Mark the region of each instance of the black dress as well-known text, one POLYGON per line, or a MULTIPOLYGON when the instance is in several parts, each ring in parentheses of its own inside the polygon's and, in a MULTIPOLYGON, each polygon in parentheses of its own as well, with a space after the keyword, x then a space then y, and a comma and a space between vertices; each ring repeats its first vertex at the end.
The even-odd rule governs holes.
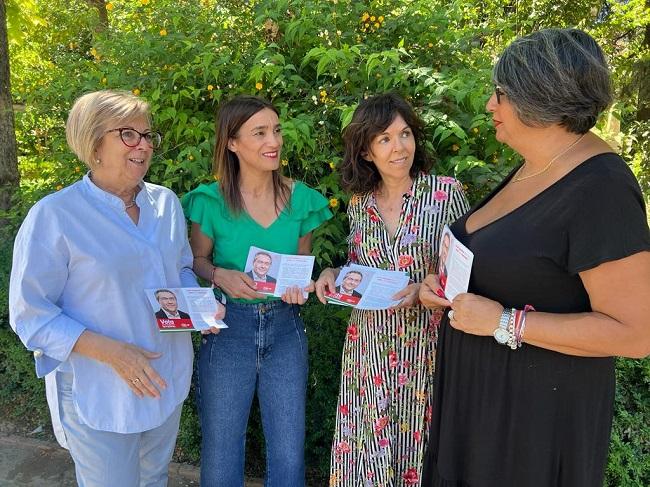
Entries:
MULTIPOLYGON (((491 338, 467 334, 451 328, 445 314, 439 337, 432 423, 422 486, 493 487, 592 487, 602 485, 611 427, 615 383, 613 358, 590 358, 571 356, 526 344, 514 352, 491 338)), ((608 153, 592 157, 541 193, 510 213, 471 234, 466 233, 465 224, 470 212, 452 225, 452 233, 475 254, 469 291, 519 309, 530 303, 539 311, 557 313, 590 312, 590 301, 578 273, 603 263, 650 249, 650 239, 641 192, 631 171, 617 155, 608 153)), ((508 182, 512 174, 477 207, 481 207, 508 182)))

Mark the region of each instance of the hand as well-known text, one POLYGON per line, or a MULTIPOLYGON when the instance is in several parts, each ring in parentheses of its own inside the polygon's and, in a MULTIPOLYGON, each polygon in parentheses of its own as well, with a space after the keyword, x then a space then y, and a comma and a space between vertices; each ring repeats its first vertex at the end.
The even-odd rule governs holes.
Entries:
POLYGON ((314 291, 314 282, 310 280, 310 284, 303 289, 297 286, 287 287, 284 293, 281 298, 285 303, 302 305, 306 302, 307 298, 305 298, 303 293, 305 292, 309 293, 314 291))
POLYGON ((405 287, 404 289, 393 295, 391 299, 396 300, 403 300, 395 306, 391 307, 391 309, 397 309, 415 306, 419 304, 419 293, 421 284, 417 283, 412 283, 405 287))
POLYGON ((160 391, 167 387, 166 383, 163 379, 150 364, 150 360, 160 358, 163 354, 148 351, 137 346, 115 340, 107 339, 111 341, 106 343, 104 350, 105 359, 103 361, 112 367, 115 371, 127 384, 136 395, 140 397, 148 396, 155 398, 160 398, 160 391))
POLYGON ((419 298, 423 305, 428 308, 441 307, 446 307, 451 306, 452 303, 444 297, 444 293, 440 284, 438 276, 434 274, 427 275, 420 288, 419 293, 419 298))
POLYGON ((234 298, 253 299, 262 299, 266 296, 256 291, 255 283, 251 277, 244 273, 239 271, 217 268, 214 273, 214 279, 213 284, 223 290, 229 296, 234 298))
MULTIPOLYGON (((214 315, 214 319, 218 321, 222 320, 225 316, 226 313, 226 309, 224 305, 218 302, 217 303, 217 310, 214 315)), ((202 335, 213 334, 218 334, 222 329, 212 326, 207 330, 202 330, 201 333, 202 335)))
POLYGON ((335 284, 337 273, 334 269, 330 268, 325 268, 321 273, 318 279, 314 284, 316 294, 321 303, 326 304, 327 302, 325 295, 325 291, 326 292, 334 293, 336 288, 335 284))
POLYGON ((491 336, 495 330, 499 325, 500 318, 504 308, 500 303, 487 298, 470 293, 464 293, 456 296, 451 304, 453 319, 450 319, 450 325, 454 328, 470 334, 482 336, 491 336))

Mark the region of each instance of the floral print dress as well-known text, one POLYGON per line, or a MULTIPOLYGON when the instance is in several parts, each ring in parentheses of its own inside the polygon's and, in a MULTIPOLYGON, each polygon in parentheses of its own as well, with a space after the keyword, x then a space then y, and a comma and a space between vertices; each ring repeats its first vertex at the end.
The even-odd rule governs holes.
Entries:
MULTIPOLYGON (((386 487, 406 485, 420 486, 421 468, 431 415, 431 390, 435 360, 435 344, 441 313, 417 306, 405 309, 371 311, 353 310, 347 331, 342 358, 342 371, 335 433, 331 452, 330 487, 386 487)), ((434 267, 438 245, 444 225, 453 222, 469 209, 460 184, 454 178, 421 174, 415 178, 410 190, 404 195, 398 227, 394 238, 390 237, 379 212, 373 192, 353 196, 348 207, 350 225, 349 262, 383 269, 407 271, 413 282, 421 282, 434 267)))

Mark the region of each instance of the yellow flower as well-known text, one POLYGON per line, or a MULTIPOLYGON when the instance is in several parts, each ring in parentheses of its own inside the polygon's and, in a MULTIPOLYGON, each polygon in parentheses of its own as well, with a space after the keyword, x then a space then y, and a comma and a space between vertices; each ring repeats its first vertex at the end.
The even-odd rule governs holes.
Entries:
POLYGON ((452 151, 456 152, 457 151, 458 151, 460 147, 456 144, 453 144, 452 147, 452 151))
POLYGON ((89 52, 90 52, 90 54, 94 57, 98 57, 98 54, 96 49, 95 48, 91 48, 89 52))
POLYGON ((263 84, 261 82, 257 82, 255 85, 255 88, 258 90, 262 90, 263 88, 263 84))
POLYGON ((141 0, 141 4, 144 6, 148 5, 150 2, 150 0, 141 0))
POLYGON ((433 47, 433 43, 429 42, 431 43, 428 43, 428 47, 431 48, 433 47))
POLYGON ((134 88, 132 91, 133 94, 137 96, 139 96, 141 92, 138 88, 134 88))
POLYGON ((104 84, 108 83, 107 82, 107 78, 105 77, 104 77, 101 79, 101 83, 104 84))
POLYGON ((380 23, 376 22, 375 21, 374 27, 376 28, 378 28, 382 25, 380 23))
POLYGON ((80 172, 80 166, 75 166, 74 170, 76 171, 74 172, 80 172))
POLYGON ((167 36, 168 33, 167 33, 166 29, 162 28, 164 29, 161 29, 159 33, 160 33, 161 36, 167 36))
POLYGON ((325 90, 321 90, 320 92, 320 96, 323 98, 325 98, 327 96, 327 92, 325 90))
POLYGON ((287 159, 283 159, 281 162, 282 166, 288 166, 289 162, 287 159))
POLYGON ((335 170, 336 166, 334 162, 330 162, 329 165, 329 167, 333 170, 335 170))
POLYGON ((361 21, 364 22, 370 18, 370 15, 366 12, 364 12, 361 18, 361 21))
POLYGON ((69 47, 71 50, 74 49, 74 43, 70 42, 69 45, 69 47))
POLYGON ((61 190, 62 188, 63 190, 63 186, 61 185, 57 185, 56 188, 57 191, 61 190))
POLYGON ((111 2, 107 2, 109 3, 106 3, 105 7, 107 11, 112 11, 114 7, 114 6, 111 2))
POLYGON ((477 134, 479 131, 478 127, 474 127, 472 130, 474 134, 477 134))
POLYGON ((332 208, 336 208, 338 205, 339 204, 338 199, 334 198, 331 198, 329 201, 329 206, 332 208))
POLYGON ((370 24, 369 23, 365 23, 364 26, 365 28, 369 28, 370 26, 370 24))
POLYGON ((373 22, 377 21, 376 20, 376 18, 374 15, 370 17, 370 21, 373 22))
POLYGON ((192 156, 191 153, 188 157, 189 160, 192 161, 194 160, 193 154, 192 156))
POLYGON ((383 22, 384 20, 384 16, 379 16, 377 20, 380 22, 383 22))
POLYGON ((210 91, 212 91, 214 88, 214 86, 210 84, 207 86, 207 90, 210 91))

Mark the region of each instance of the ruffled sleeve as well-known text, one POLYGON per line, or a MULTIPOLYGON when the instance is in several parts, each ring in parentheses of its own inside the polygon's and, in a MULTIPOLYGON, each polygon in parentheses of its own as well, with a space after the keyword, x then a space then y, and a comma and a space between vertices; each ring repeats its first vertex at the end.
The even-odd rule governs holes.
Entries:
POLYGON ((294 192, 291 203, 290 217, 301 222, 300 229, 300 237, 304 236, 318 227, 333 216, 328 207, 329 202, 322 194, 300 182, 296 182, 296 186, 294 192))
POLYGON ((224 204, 216 183, 208 185, 204 184, 199 186, 182 197, 181 201, 185 217, 192 222, 199 224, 203 233, 214 241, 216 238, 216 222, 223 212, 224 204))

